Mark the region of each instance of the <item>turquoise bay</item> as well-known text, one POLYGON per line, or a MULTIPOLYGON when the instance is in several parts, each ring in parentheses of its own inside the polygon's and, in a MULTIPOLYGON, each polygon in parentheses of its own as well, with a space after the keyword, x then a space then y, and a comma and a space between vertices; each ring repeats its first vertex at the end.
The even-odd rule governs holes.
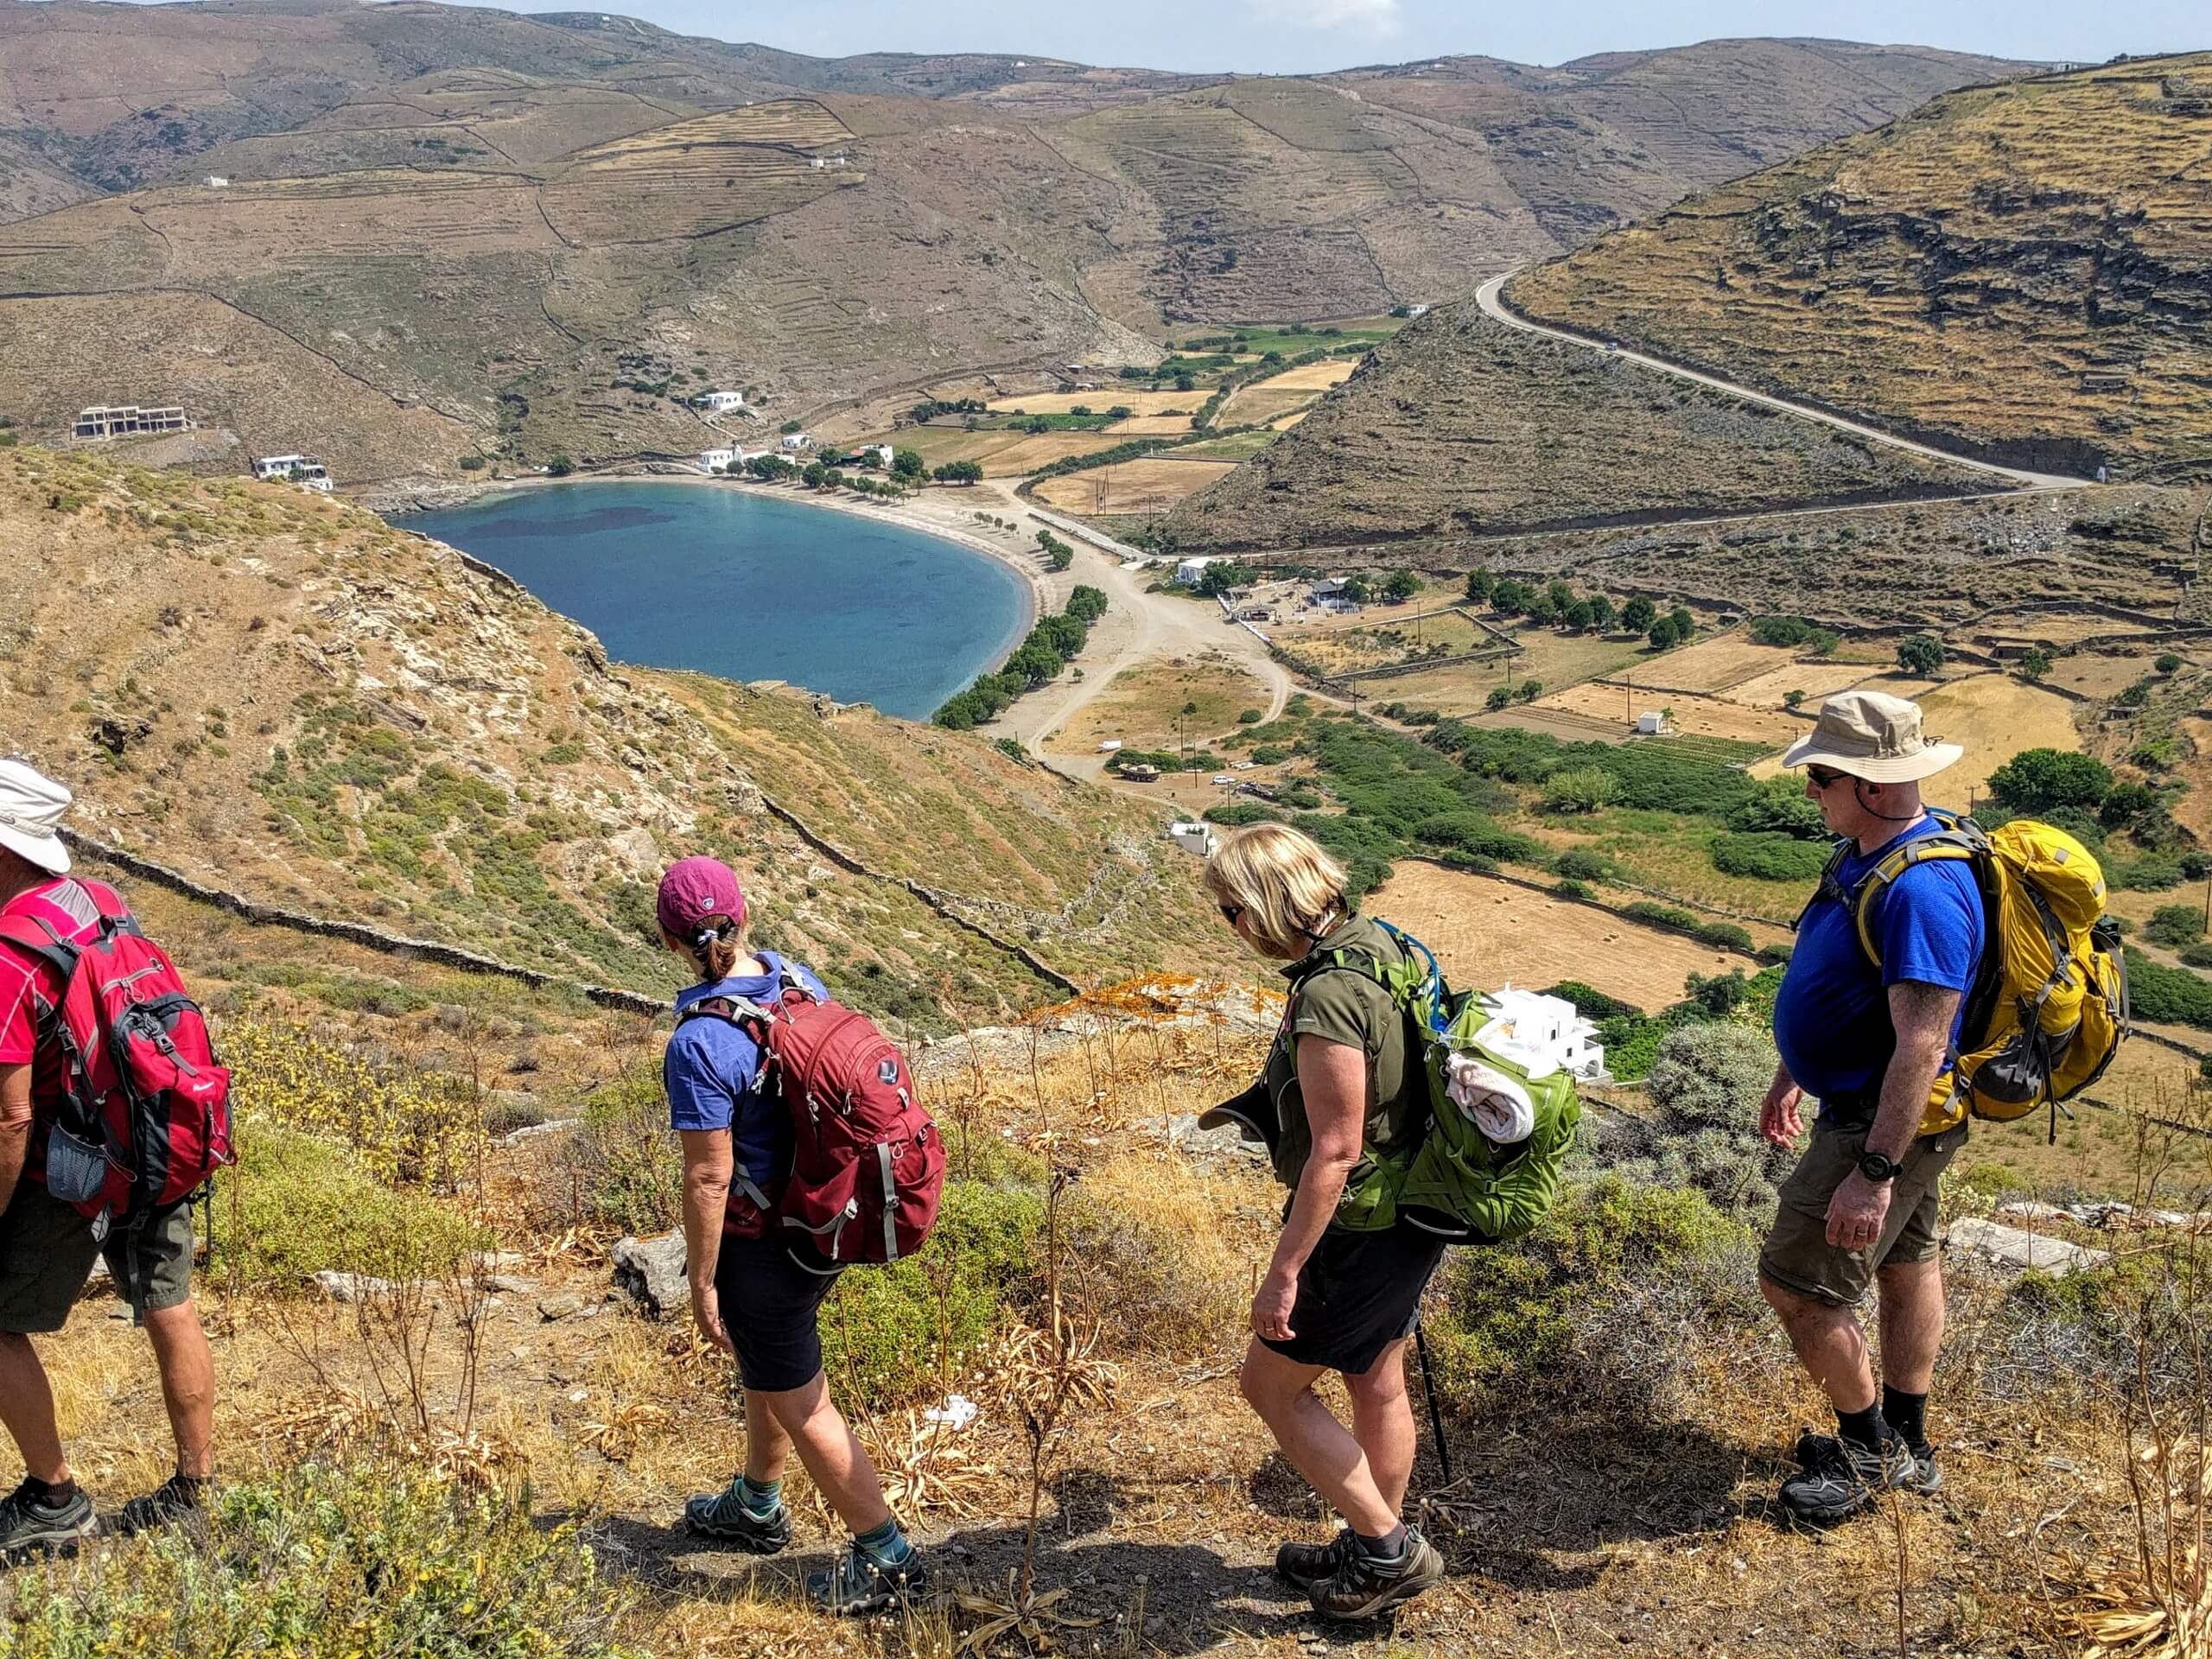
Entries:
POLYGON ((914 529, 735 488, 685 482, 588 481, 505 493, 453 509, 410 514, 395 522, 452 544, 512 576, 547 605, 593 630, 615 660, 747 680, 782 679, 845 702, 865 701, 890 714, 923 720, 1016 643, 1030 621, 1030 592, 1020 575, 990 556, 914 529))

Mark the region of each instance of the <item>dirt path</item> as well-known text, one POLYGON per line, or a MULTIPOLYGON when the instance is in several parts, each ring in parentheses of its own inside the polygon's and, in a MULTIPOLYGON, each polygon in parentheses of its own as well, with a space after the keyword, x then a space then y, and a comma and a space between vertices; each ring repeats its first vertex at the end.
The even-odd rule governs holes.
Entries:
POLYGON ((1484 315, 1512 328, 1604 353, 1640 366, 1717 390, 1740 399, 1834 428, 1867 440, 1928 459, 1967 467, 2001 476, 2028 490, 2069 490, 2088 487, 2093 480, 2005 467, 1959 455, 1889 433, 1882 429, 1777 397, 1752 391, 1733 382, 1624 348, 1614 347, 1570 331, 1530 321, 1509 308, 1502 299, 1502 287, 1515 272, 1507 272, 1480 285, 1476 301, 1484 315))

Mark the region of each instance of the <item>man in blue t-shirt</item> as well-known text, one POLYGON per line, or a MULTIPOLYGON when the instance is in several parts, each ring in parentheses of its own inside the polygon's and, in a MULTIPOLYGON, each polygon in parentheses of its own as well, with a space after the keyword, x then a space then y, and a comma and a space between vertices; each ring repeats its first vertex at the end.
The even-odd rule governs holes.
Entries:
POLYGON ((1917 705, 1876 692, 1847 691, 1827 701, 1813 734, 1789 749, 1783 764, 1802 768, 1829 831, 1852 844, 1807 909, 1776 1005, 1773 1032, 1781 1062, 1762 1107, 1761 1132, 1776 1145, 1793 1146, 1802 1130, 1800 1100, 1809 1094, 1821 1103, 1809 1147, 1782 1189, 1777 1219, 1760 1256, 1761 1290, 1783 1321, 1799 1359, 1831 1398, 1839 1433, 1800 1438, 1802 1471, 1783 1483, 1781 1503, 1802 1521, 1827 1525, 1860 1510, 1889 1486, 1934 1492, 1941 1479, 1925 1432, 1925 1407, 1945 1322, 1937 1230, 1940 1176, 1965 1140, 1965 1125, 1929 1109, 1932 1092, 1950 1066, 1967 998, 1981 962, 1987 924, 1973 864, 1951 858, 1910 864, 1883 892, 1871 929, 1878 963, 1861 944, 1852 899, 1866 875, 1908 841, 1941 831, 1922 804, 1920 781, 1958 760, 1960 747, 1924 740, 1917 705), (1878 1287, 1885 1376, 1878 1398, 1857 1308, 1871 1282, 1878 1287))

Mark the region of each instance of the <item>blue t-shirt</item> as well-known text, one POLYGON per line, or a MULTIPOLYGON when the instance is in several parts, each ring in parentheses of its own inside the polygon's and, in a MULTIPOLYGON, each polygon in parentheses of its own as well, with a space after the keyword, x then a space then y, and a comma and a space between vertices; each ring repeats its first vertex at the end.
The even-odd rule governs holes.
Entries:
MULTIPOLYGON (((1965 992, 1972 988, 1986 935, 1982 898, 1969 861, 1942 859, 1912 866, 1891 885, 1876 918, 1881 960, 1879 970, 1866 957, 1848 906, 1831 898, 1817 898, 1804 918, 1775 1005, 1774 1037, 1783 1065, 1800 1088, 1826 1103, 1838 1096, 1866 1097, 1878 1092, 1897 1044, 1886 995, 1888 987, 1907 981, 1965 992)), ((1904 842, 1942 829, 1931 817, 1870 854, 1851 853, 1837 873, 1838 885, 1847 893, 1885 857, 1904 842)), ((1964 995, 1951 1034, 1955 1044, 1965 1010, 1964 995)))
MULTIPOLYGON (((782 1104, 757 1089, 760 1058, 758 1045, 740 1026, 721 1018, 703 1017, 680 1023, 664 1054, 663 1077, 674 1130, 731 1130, 735 1165, 766 1191, 786 1173, 792 1150, 791 1126, 782 1104)), ((773 995, 785 970, 814 995, 827 998, 828 993, 817 977, 801 964, 785 963, 773 952, 761 951, 758 958, 769 972, 693 986, 677 995, 674 1007, 678 1014, 702 1000, 718 995, 763 1002, 773 995)))

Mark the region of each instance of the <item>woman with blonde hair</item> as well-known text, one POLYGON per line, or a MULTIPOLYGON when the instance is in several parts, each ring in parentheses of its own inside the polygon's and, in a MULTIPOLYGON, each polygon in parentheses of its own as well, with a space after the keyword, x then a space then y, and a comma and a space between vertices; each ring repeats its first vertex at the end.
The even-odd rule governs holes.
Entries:
POLYGON ((671 866, 659 886, 656 912, 663 944, 689 965, 697 982, 676 997, 678 1027, 664 1056, 664 1083, 683 1158, 683 1223, 694 1318, 702 1333, 736 1359, 745 1392, 747 1454, 742 1470, 722 1492, 692 1497, 683 1517, 690 1531, 759 1555, 778 1554, 791 1541, 791 1516, 781 1498, 781 1474, 794 1448, 816 1487, 854 1536, 832 1567, 808 1577, 808 1593, 824 1611, 849 1616, 874 1612, 925 1589, 928 1575, 889 1510, 878 1474, 826 1389, 817 1313, 841 1270, 767 1230, 773 1199, 791 1165, 793 1133, 785 1102, 762 1084, 760 1047, 737 1020, 710 1016, 741 1002, 767 1005, 793 983, 817 999, 829 995, 815 974, 769 951, 752 952, 746 941, 746 902, 734 871, 716 859, 694 856, 671 866))
POLYGON ((1395 1222, 1387 1183, 1373 1179, 1378 1162, 1418 1146, 1429 1122, 1425 1063, 1401 1009, 1376 975, 1407 959, 1394 934, 1354 912, 1342 867, 1310 837, 1282 825, 1262 823, 1230 833, 1209 859, 1203 881, 1227 924, 1257 953, 1287 964, 1287 1007, 1257 1085, 1200 1122, 1236 1122, 1268 1141, 1277 1177, 1292 1192, 1281 1235, 1250 1308, 1253 1334, 1239 1385, 1290 1461, 1343 1517, 1345 1527, 1328 1546, 1287 1542, 1277 1554, 1276 1573, 1308 1594, 1318 1612, 1339 1619, 1369 1618, 1420 1593, 1444 1577, 1439 1552, 1401 1518, 1416 1445, 1403 1353, 1445 1243, 1438 1236, 1395 1222), (1353 1407, 1350 1427, 1338 1421, 1314 1389, 1331 1370, 1342 1375, 1353 1407))

